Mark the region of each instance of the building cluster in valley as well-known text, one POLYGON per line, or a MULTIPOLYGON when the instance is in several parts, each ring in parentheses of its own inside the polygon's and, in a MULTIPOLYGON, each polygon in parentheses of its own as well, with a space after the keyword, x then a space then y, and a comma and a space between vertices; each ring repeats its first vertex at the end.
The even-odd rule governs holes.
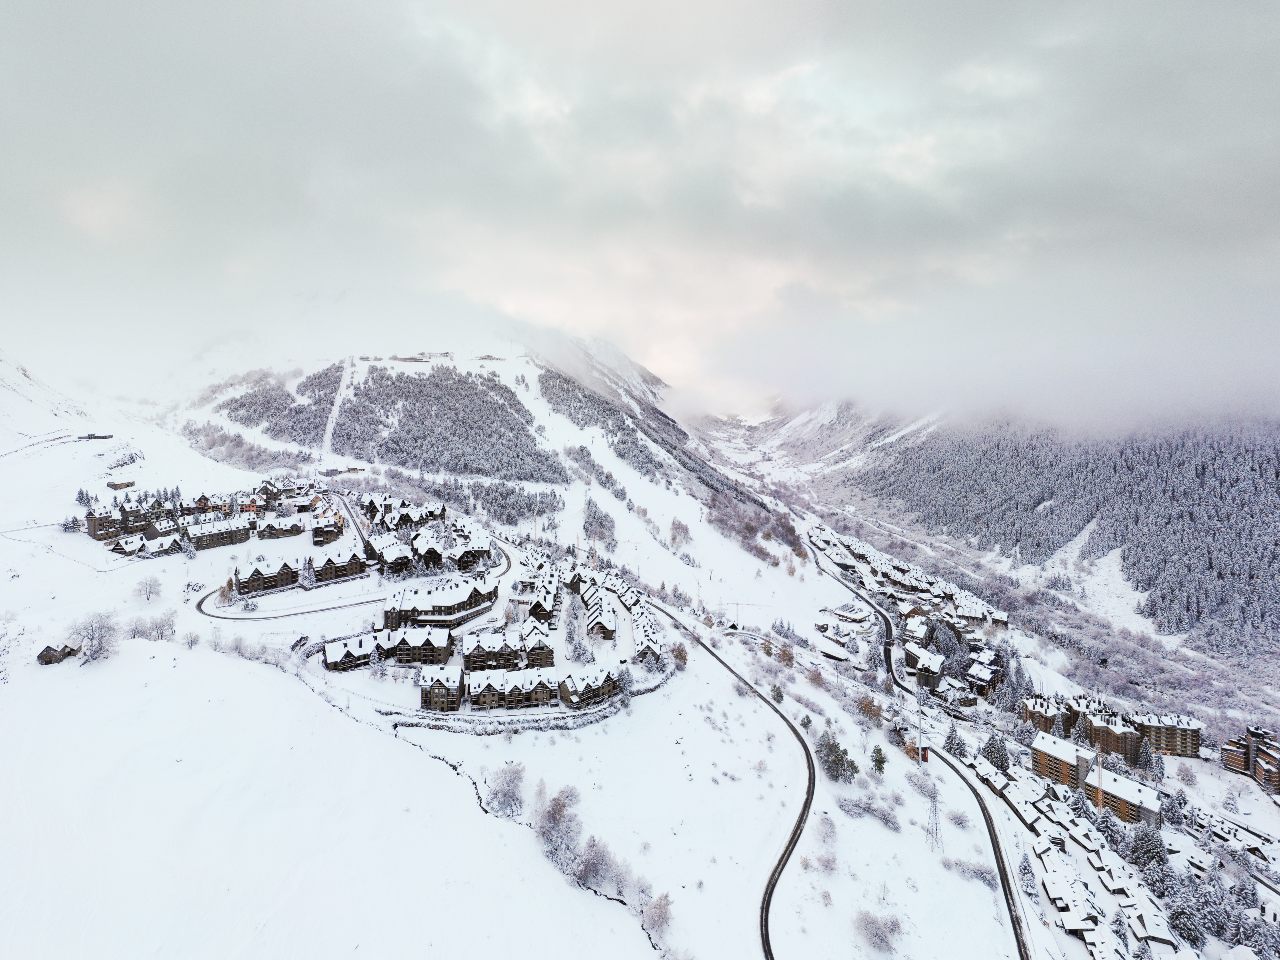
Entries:
POLYGON ((311 481, 292 479, 266 479, 253 490, 210 495, 204 493, 194 498, 147 496, 135 499, 129 494, 109 505, 95 503, 87 508, 83 527, 90 537, 105 544, 113 553, 130 557, 150 557, 170 555, 188 548, 198 551, 245 543, 252 538, 267 540, 298 536, 309 531, 314 546, 323 546, 338 540, 344 531, 344 517, 311 481))
POLYGON ((492 537, 477 524, 465 516, 449 514, 444 504, 417 505, 405 499, 367 495, 359 506, 369 526, 365 544, 366 558, 381 565, 385 572, 404 573, 414 568, 430 569, 448 566, 463 571, 473 570, 489 558, 492 548, 492 537))
POLYGON ((1252 778, 1269 794, 1280 795, 1280 742, 1272 732, 1256 726, 1246 727, 1244 734, 1223 743, 1220 749, 1223 765, 1229 770, 1252 778))
POLYGON ((1004 664, 994 643, 1007 631, 1008 617, 971 593, 943 579, 932 576, 914 565, 889 557, 864 542, 815 531, 813 542, 841 571, 858 576, 865 587, 877 595, 885 609, 900 624, 906 673, 936 698, 954 707, 972 706, 995 691, 1003 678, 1004 664), (954 643, 955 649, 947 650, 947 643, 954 643))
POLYGON ((1115 710, 1105 701, 1096 697, 1080 695, 1073 697, 1057 697, 1035 696, 1024 699, 1018 706, 1019 718, 1030 723, 1039 731, 1065 739, 1081 733, 1080 739, 1102 752, 1121 755, 1130 766, 1138 763, 1143 741, 1147 742, 1156 754, 1198 758, 1204 725, 1193 717, 1171 713, 1158 714, 1150 712, 1124 713, 1115 710))
POLYGON ((416 665, 421 708, 428 711, 515 709, 556 706, 579 709, 606 702, 621 693, 628 664, 642 664, 657 670, 665 661, 667 650, 663 632, 649 606, 646 595, 614 573, 598 570, 568 558, 555 562, 535 553, 526 560, 527 572, 514 582, 511 617, 499 626, 462 634, 457 627, 494 607, 497 586, 485 590, 457 575, 405 588, 385 601, 381 629, 364 635, 329 641, 323 649, 324 665, 330 671, 347 671, 381 663, 416 665), (580 634, 591 641, 599 653, 598 662, 573 661, 573 638, 580 634), (574 623, 571 597, 582 605, 574 623))
MULTIPOLYGON (((1170 928, 1166 907, 1151 893, 1141 871, 1112 848, 1096 822, 1096 811, 1109 811, 1119 821, 1153 828, 1172 865, 1205 878, 1225 870, 1229 859, 1271 869, 1280 861, 1280 842, 1264 833, 1188 804, 1175 831, 1162 821, 1162 798, 1155 788, 1105 769, 1098 760, 1110 736, 1096 723, 1097 746, 1089 746, 1039 730, 1032 744, 1030 769, 1013 765, 1002 771, 980 754, 962 759, 979 781, 1004 802, 1030 837, 1030 848, 1041 868, 1039 881, 1063 931, 1082 940, 1093 960, 1119 960, 1124 957, 1108 927, 1120 915, 1130 941, 1149 946, 1154 956, 1171 954, 1180 943, 1170 928), (1081 796, 1091 811, 1080 808, 1081 796)), ((1200 746, 1197 729, 1189 717, 1147 715, 1131 715, 1130 721, 1170 755, 1195 756, 1200 746)), ((1023 703, 1023 717, 1039 725, 1047 715, 1058 730, 1067 712, 1046 710, 1041 697, 1023 703)), ((1073 722, 1082 730, 1100 702, 1076 697, 1073 722)), ((1267 920, 1262 907, 1256 913, 1267 920)), ((1068 701, 1053 701, 1060 708, 1068 701)))
POLYGON ((264 562, 246 571, 236 570, 232 580, 236 594, 243 596, 299 585, 312 586, 361 575, 369 568, 374 567, 386 576, 443 573, 424 588, 423 602, 431 608, 446 608, 454 626, 490 609, 496 598, 496 587, 489 583, 486 573, 493 546, 491 537, 470 519, 460 516, 447 517, 444 505, 420 506, 403 499, 376 500, 369 495, 361 504, 361 520, 367 528, 359 531, 363 551, 347 550, 326 557, 264 562), (442 543, 442 549, 427 549, 430 542, 442 543), (419 551, 408 540, 423 546, 419 551))

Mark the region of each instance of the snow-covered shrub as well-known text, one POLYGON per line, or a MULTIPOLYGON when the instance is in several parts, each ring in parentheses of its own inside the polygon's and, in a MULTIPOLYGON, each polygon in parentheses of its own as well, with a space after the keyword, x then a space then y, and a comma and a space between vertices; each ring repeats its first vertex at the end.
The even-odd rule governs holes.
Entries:
POLYGON ((980 862, 959 860, 944 857, 941 861, 945 869, 953 871, 968 879, 974 880, 989 888, 994 890, 998 883, 997 873, 993 867, 980 862))
POLYGON ((896 815, 890 808, 878 804, 872 795, 858 795, 856 796, 845 796, 838 798, 837 805, 842 812, 854 819, 869 817, 879 822, 884 826, 894 832, 900 832, 901 826, 896 815))
POLYGON ((135 594, 144 601, 149 602, 159 596, 162 590, 162 584, 158 577, 154 576, 148 576, 139 581, 135 588, 135 594))
POLYGON ((860 911, 857 920, 857 927, 864 941, 875 950, 890 954, 894 952, 897 939, 901 931, 901 924, 897 917, 892 915, 881 917, 866 911, 860 911))
POLYGON ((575 877, 582 886, 603 892, 611 885, 615 884, 618 874, 618 863, 605 842, 590 835, 576 859, 575 877))
POLYGON ((642 918, 644 928, 653 934, 660 935, 667 929, 671 920, 671 901, 668 894, 664 893, 657 897, 650 899, 644 908, 642 918))

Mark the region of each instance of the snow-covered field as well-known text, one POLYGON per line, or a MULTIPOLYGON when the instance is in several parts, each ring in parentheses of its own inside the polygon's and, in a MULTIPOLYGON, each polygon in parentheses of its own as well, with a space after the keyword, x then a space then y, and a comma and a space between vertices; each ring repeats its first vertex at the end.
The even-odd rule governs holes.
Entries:
POLYGON ((0 726, 10 732, 0 750, 5 782, 5 815, 0 818, 0 955, 18 958, 122 957, 389 957, 438 950, 459 955, 520 953, 559 928, 580 944, 608 943, 611 957, 652 956, 648 942, 624 908, 575 889, 545 861, 531 832, 481 813, 470 783, 407 743, 341 713, 284 672, 209 650, 133 640, 106 663, 39 668, 34 662, 35 636, 27 636, 10 650, 10 678, 0 697, 0 726))

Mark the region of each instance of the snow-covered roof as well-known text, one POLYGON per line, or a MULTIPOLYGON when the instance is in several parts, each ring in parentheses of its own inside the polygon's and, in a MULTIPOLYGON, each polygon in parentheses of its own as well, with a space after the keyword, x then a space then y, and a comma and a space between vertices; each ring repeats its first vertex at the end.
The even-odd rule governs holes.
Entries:
POLYGON ((439 665, 420 665, 416 683, 422 687, 429 687, 438 681, 453 691, 457 689, 462 685, 463 667, 459 664, 443 664, 439 665))
POLYGON ((1145 726, 1175 728, 1191 730, 1204 730, 1204 723, 1192 717, 1179 714, 1162 714, 1146 713, 1133 715, 1129 719, 1133 724, 1145 726))
POLYGON ((1091 757, 1093 751, 1082 751, 1078 745, 1072 742, 1041 731, 1037 733, 1031 745, 1031 750, 1041 752, 1069 764, 1076 764, 1078 758, 1082 752, 1091 757))
POLYGON ((928 651, 913 642, 909 642, 904 645, 904 650, 917 658, 918 669, 937 674, 941 672, 944 661, 944 657, 940 654, 928 651))
POLYGON ((429 609, 439 606, 450 606, 467 600, 474 591, 488 592, 491 588, 486 577, 474 578, 452 575, 448 575, 429 581, 425 584, 404 589, 399 595, 393 595, 386 600, 385 609, 429 609))

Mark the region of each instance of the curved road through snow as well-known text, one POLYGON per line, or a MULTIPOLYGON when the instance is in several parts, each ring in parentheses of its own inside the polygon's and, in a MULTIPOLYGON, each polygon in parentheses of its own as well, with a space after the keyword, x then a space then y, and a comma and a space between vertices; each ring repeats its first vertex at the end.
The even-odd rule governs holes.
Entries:
MULTIPOLYGON (((935 747, 934 754, 964 782, 977 802, 985 823, 994 852, 1003 893, 1020 960, 1031 960, 1031 954, 1028 947, 1010 876, 1006 864, 1006 859, 986 799, 969 778, 963 775, 955 763, 942 750, 935 747)), ((810 548, 819 571, 835 580, 869 606, 881 620, 885 631, 883 653, 886 669, 895 686, 914 698, 914 692, 899 679, 894 668, 892 654, 894 635, 892 623, 886 612, 867 595, 824 567, 817 551, 810 544, 810 548)))
POLYGON ((799 815, 784 847, 766 883, 760 908, 759 918, 762 948, 766 960, 775 960, 770 937, 769 915, 776 886, 800 839, 805 823, 809 817, 815 790, 815 767, 812 754, 800 731, 769 697, 759 691, 693 632, 669 612, 655 604, 651 604, 652 608, 663 614, 681 631, 713 658, 740 682, 749 689, 784 722, 804 751, 807 768, 807 780, 806 793, 799 815))

